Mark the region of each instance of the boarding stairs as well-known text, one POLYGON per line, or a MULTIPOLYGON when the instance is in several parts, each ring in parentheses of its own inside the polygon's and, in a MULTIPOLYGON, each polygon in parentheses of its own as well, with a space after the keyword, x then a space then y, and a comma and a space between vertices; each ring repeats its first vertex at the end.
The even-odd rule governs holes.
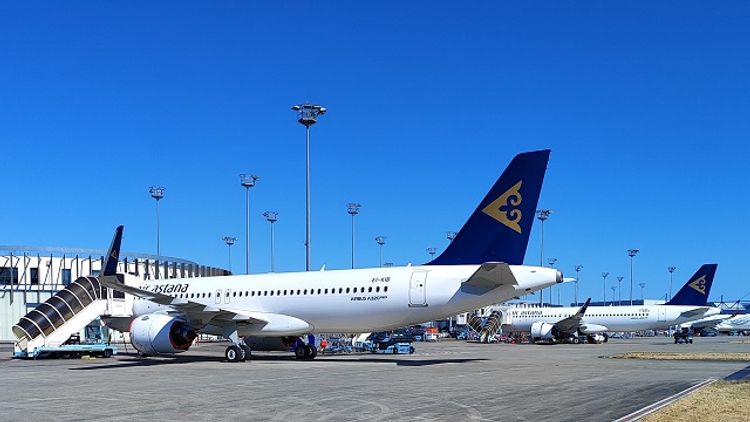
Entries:
POLYGON ((503 313, 497 310, 493 310, 488 317, 484 319, 478 315, 471 315, 468 319, 468 324, 471 329, 477 333, 479 341, 482 343, 488 343, 499 331, 501 329, 503 313))
POLYGON ((101 286, 97 277, 88 276, 79 278, 22 317, 11 329, 17 338, 15 345, 15 351, 30 354, 36 349, 41 347, 58 346, 66 342, 72 334, 79 332, 96 318, 107 313, 108 303, 107 289, 101 286))

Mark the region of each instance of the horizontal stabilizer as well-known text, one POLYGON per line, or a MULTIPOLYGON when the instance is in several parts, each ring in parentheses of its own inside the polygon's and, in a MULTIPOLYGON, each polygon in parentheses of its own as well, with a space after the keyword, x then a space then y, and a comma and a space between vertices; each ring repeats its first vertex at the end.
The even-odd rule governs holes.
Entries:
POLYGON ((462 287, 470 287, 478 289, 482 291, 482 293, 503 285, 516 285, 518 284, 508 264, 499 262, 488 262, 481 265, 473 275, 462 284, 462 287))

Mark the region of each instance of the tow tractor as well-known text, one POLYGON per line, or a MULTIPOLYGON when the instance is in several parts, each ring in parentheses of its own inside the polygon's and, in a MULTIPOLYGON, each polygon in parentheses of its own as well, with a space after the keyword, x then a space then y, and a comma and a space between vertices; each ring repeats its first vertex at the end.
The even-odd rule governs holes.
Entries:
POLYGON ((688 344, 693 344, 693 334, 690 328, 685 327, 680 330, 674 333, 674 343, 677 344, 683 343, 688 344))
POLYGON ((103 334, 102 327, 96 322, 85 326, 86 340, 82 344, 79 333, 74 333, 61 345, 56 346, 46 345, 30 350, 19 350, 14 353, 14 358, 29 359, 55 358, 68 359, 79 359, 85 355, 109 358, 118 353, 116 345, 107 344, 103 340, 103 334))

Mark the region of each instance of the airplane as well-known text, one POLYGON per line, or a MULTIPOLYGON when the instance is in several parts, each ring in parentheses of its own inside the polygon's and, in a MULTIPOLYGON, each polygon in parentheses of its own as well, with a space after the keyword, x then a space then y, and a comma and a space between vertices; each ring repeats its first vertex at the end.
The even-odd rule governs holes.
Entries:
POLYGON ((662 305, 620 306, 588 306, 589 300, 581 309, 568 307, 560 308, 513 308, 509 310, 510 332, 530 332, 532 341, 580 343, 583 335, 589 343, 602 343, 608 340, 608 332, 638 331, 665 328, 719 313, 720 309, 707 305, 707 300, 718 264, 704 264, 670 301, 662 305))
POLYGON ((381 268, 260 274, 143 281, 124 274, 115 274, 124 227, 117 226, 99 282, 104 286, 136 297, 133 303, 133 316, 102 318, 106 325, 119 331, 128 331, 133 345, 142 356, 180 353, 188 350, 199 332, 221 336, 231 342, 225 351, 226 360, 234 363, 251 358, 252 348, 243 338, 259 339, 271 344, 293 346, 297 359, 315 359, 317 349, 310 339, 306 345, 302 337, 314 332, 364 332, 381 331, 422 323, 501 302, 563 282, 563 274, 553 268, 522 266, 549 156, 549 149, 518 154, 502 174, 445 251, 432 261, 422 265, 381 268))
POLYGON ((690 328, 697 330, 708 328, 721 332, 727 332, 736 331, 740 332, 745 331, 750 331, 750 314, 734 312, 730 314, 722 314, 714 315, 695 321, 682 324, 681 327, 690 328))

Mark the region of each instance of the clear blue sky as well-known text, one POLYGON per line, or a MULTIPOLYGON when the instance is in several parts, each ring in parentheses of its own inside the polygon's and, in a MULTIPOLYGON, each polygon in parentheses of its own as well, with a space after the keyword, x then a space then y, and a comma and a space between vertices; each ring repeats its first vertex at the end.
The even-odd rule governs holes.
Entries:
MULTIPOLYGON (((750 7, 747 2, 539 2, 527 4, 433 2, 335 3, 315 2, 177 2, 67 2, 3 3, 0 8, 0 156, 4 176, 0 243, 106 248, 116 224, 125 224, 125 250, 155 251, 155 210, 146 188, 156 183, 168 187, 162 206, 162 253, 226 268, 228 255, 221 236, 236 235, 233 270, 244 269, 244 192, 237 175, 246 171, 263 177, 252 193, 253 271, 269 271, 269 227, 260 213, 277 210, 277 267, 282 271, 304 270, 304 131, 289 106, 306 100, 321 103, 330 110, 313 129, 313 267, 346 268, 350 262, 350 220, 344 204, 353 201, 364 204, 357 221, 358 266, 378 266, 377 234, 387 236, 386 261, 424 263, 427 247, 445 248, 445 231, 458 230, 511 158, 520 151, 551 147, 552 155, 540 205, 556 211, 546 225, 546 252, 570 276, 576 263, 584 264, 580 296, 602 297, 601 271, 628 277, 627 248, 639 248, 634 281, 646 283, 646 297, 662 297, 667 289, 667 265, 676 265, 675 287, 706 261, 720 263, 712 297, 738 298, 750 290, 747 274, 748 231, 743 212, 748 208, 750 109, 750 7)), ((535 223, 526 262, 539 263, 539 226, 535 223)), ((565 286, 562 300, 572 301, 572 286, 565 286)))

